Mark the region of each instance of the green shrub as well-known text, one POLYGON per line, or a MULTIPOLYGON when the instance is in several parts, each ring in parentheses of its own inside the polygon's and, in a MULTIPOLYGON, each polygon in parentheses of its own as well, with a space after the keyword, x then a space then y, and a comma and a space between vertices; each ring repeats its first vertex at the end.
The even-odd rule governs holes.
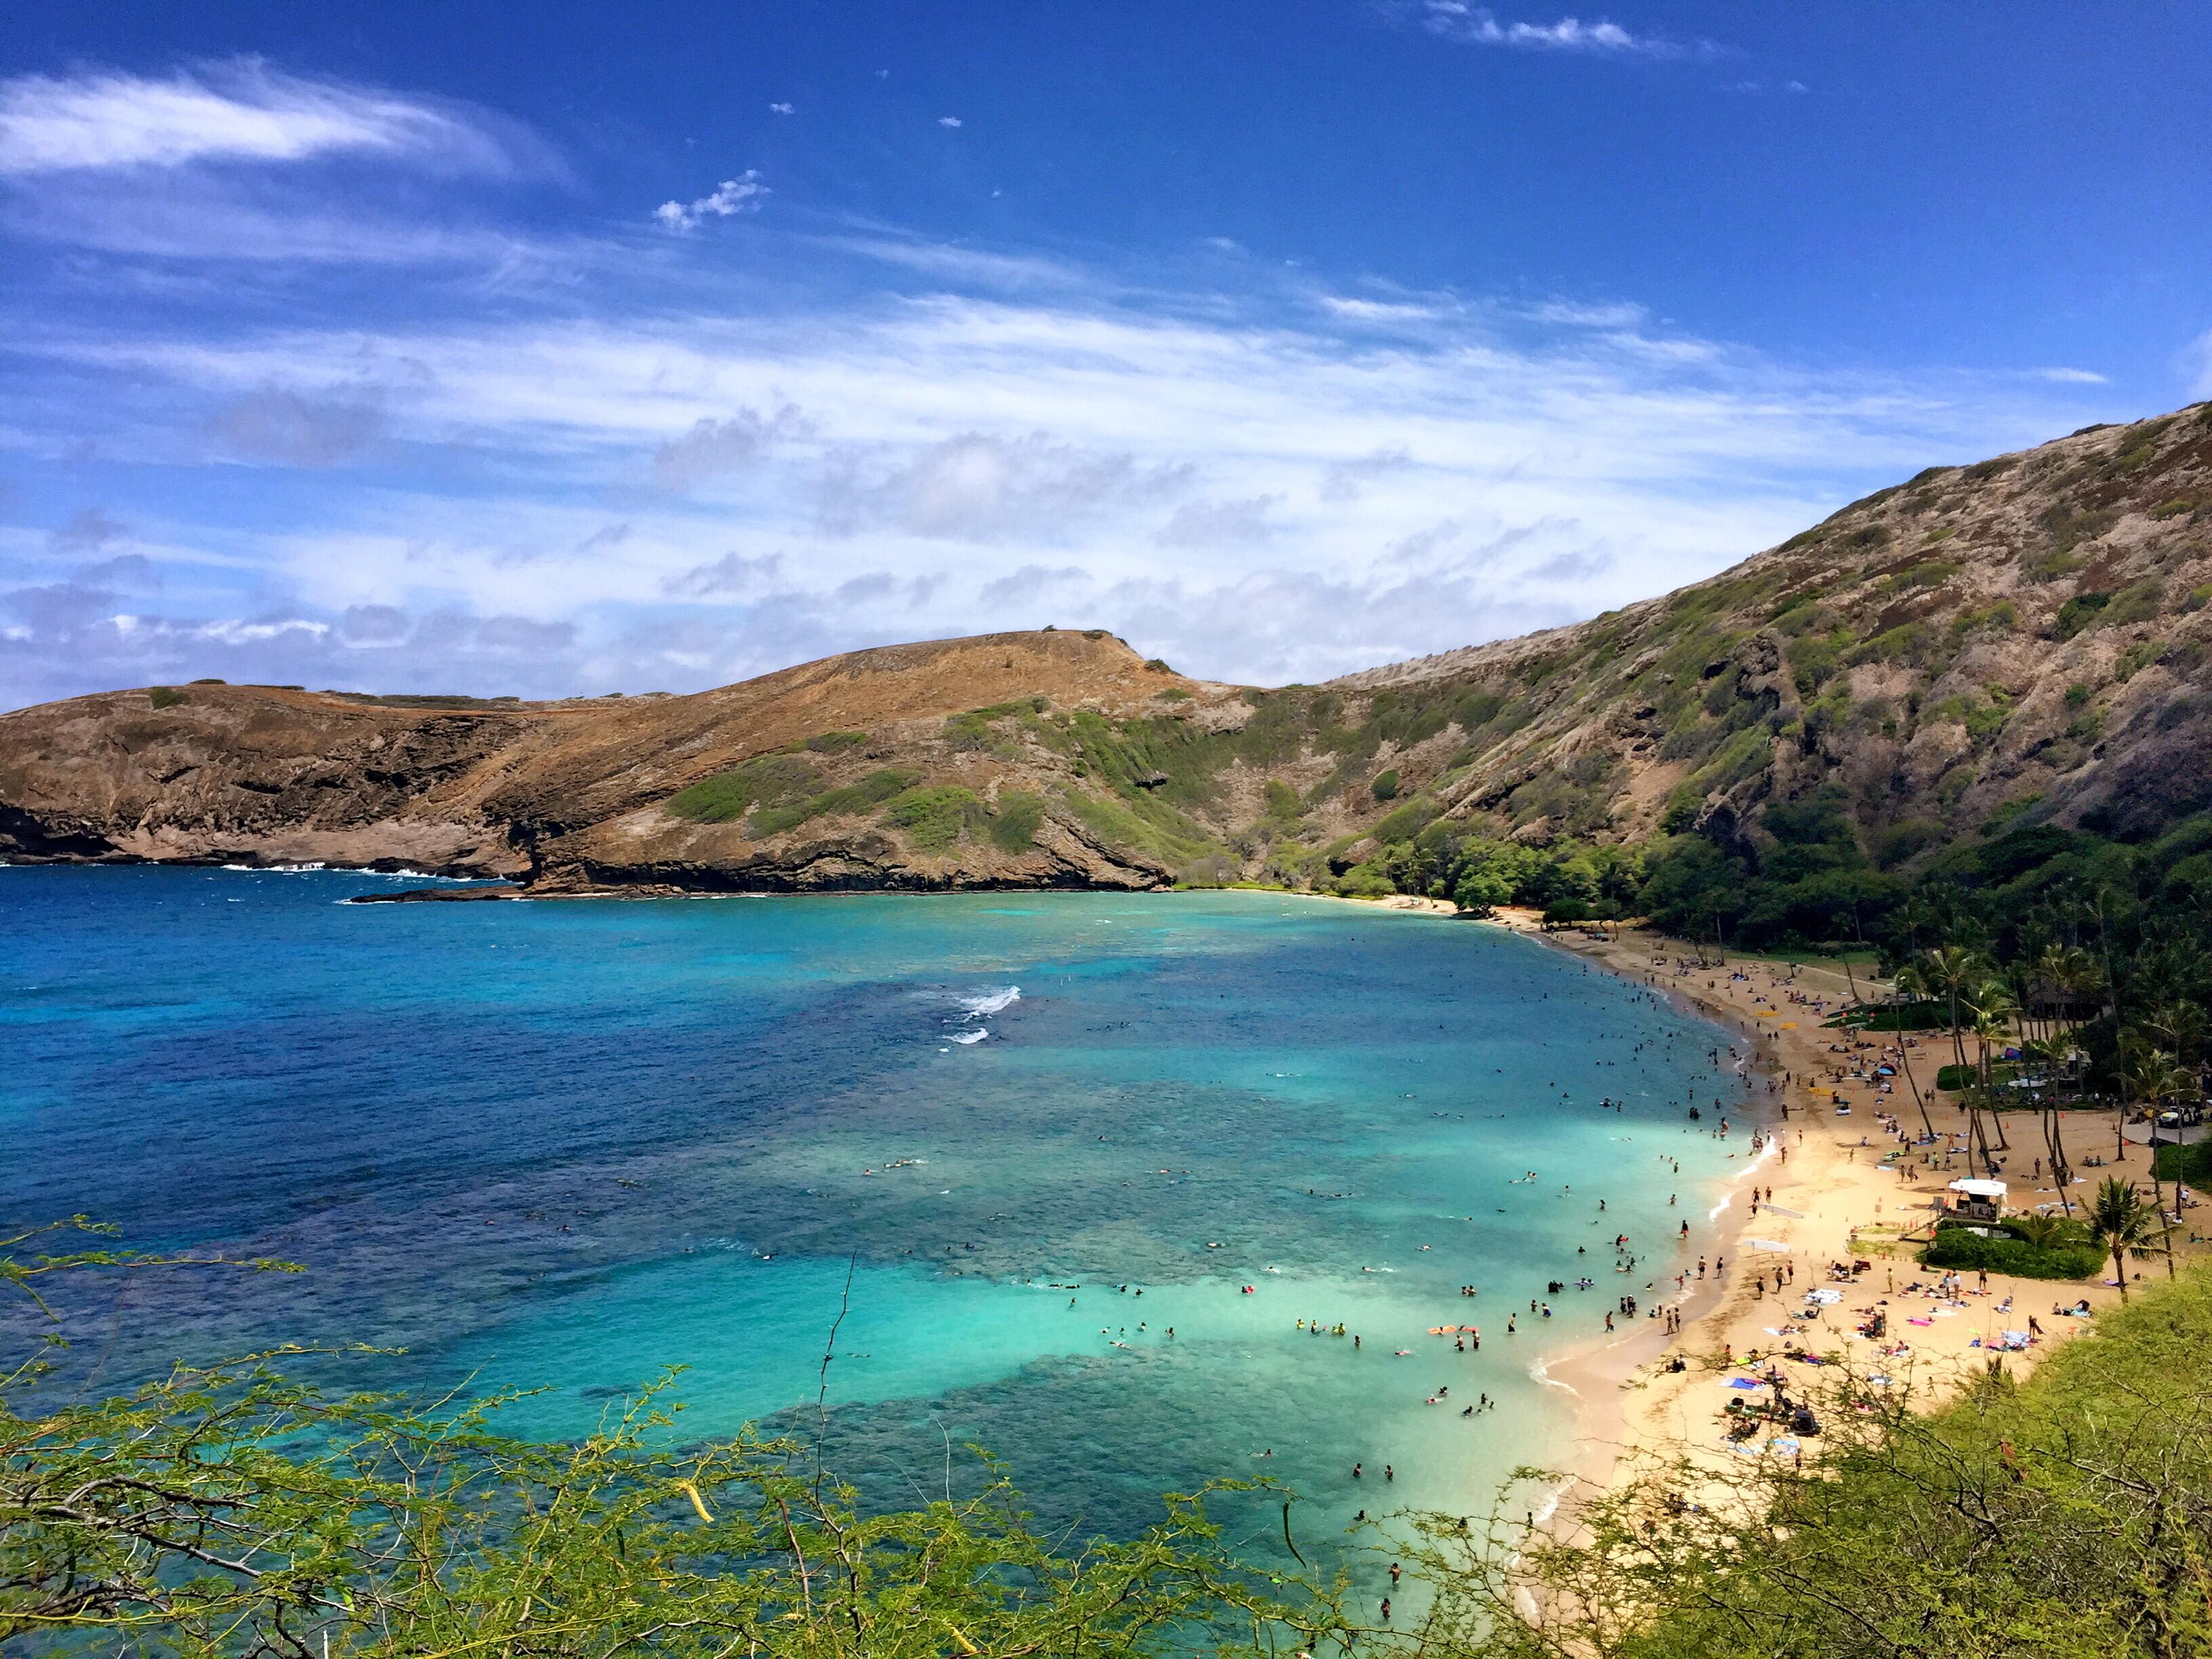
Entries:
POLYGON ((2184 1146, 2166 1145, 2157 1148, 2153 1159, 2153 1174, 2160 1180, 2181 1182, 2196 1188, 2212 1186, 2212 1139, 2184 1146))
POLYGON ((1395 799, 1399 790, 1399 773, 1395 769, 1389 769, 1376 775, 1371 781, 1370 789, 1374 799, 1379 802, 1395 799))
POLYGON ((698 823, 720 823, 732 821, 742 817, 752 800, 750 785, 739 774, 720 774, 691 785, 665 803, 663 810, 671 816, 698 823))
MULTIPOLYGON (((1917 563, 1886 579, 1881 586, 1885 592, 1896 592, 1940 586, 1955 574, 1959 568, 1955 561, 1931 560, 1917 563)), ((1934 539, 1954 533, 1947 531, 1934 539)))
POLYGON ((2160 614, 2164 604, 2164 584, 2156 577, 2148 577, 2130 584, 2116 593, 2100 617, 2100 624, 2118 627, 2148 620, 2160 614))
POLYGON ((1954 640, 1961 641, 1977 632, 2010 632, 2018 626, 2018 611, 2010 600, 2002 600, 1984 609, 1963 612, 1953 621, 1951 630, 1954 640))
POLYGON ((2113 597, 2111 593, 2093 592, 2077 594, 2065 602, 2058 611, 2054 630, 2056 638, 2062 641, 2071 639, 2110 605, 2113 597))
POLYGON ((1936 641, 1933 629, 1925 622, 1913 621, 1893 628, 1872 638, 1850 653, 1849 660, 1854 663, 1881 662, 1925 668, 1936 654, 1936 641))
POLYGON ((1377 842, 1385 845, 1410 841, 1440 815, 1435 802, 1425 798, 1417 798, 1388 815, 1375 826, 1372 833, 1377 842))
POLYGON ((2148 516, 2156 520, 2163 520, 2191 513, 2195 510, 2196 503, 2191 500, 2178 498, 2163 502, 2151 509, 2148 516))
POLYGON ((856 815, 892 798, 915 784, 921 775, 912 770, 885 769, 870 774, 855 783, 779 805, 757 808, 745 827, 753 839, 763 839, 791 829, 819 816, 856 815))
POLYGON ((149 689, 148 695, 149 704, 155 709, 160 709, 186 702, 188 699, 185 693, 171 687, 158 686, 149 689))
POLYGON ((753 805, 778 806, 810 793, 818 787, 819 777, 806 763, 793 755, 774 755, 753 759, 732 771, 700 781, 665 802, 663 810, 674 817, 702 823, 735 821, 753 805))
POLYGON ((867 740, 866 733, 860 732, 830 732, 815 735, 805 739, 804 747, 818 753, 835 754, 860 745, 867 740))
POLYGON ((2040 1279, 2069 1280, 2096 1278, 2102 1273, 2106 1254, 2094 1244, 2072 1243, 2042 1249, 2016 1237, 1989 1237, 1963 1227, 1942 1227, 1920 1258, 1925 1266, 1944 1269, 1988 1272, 2040 1279))
POLYGON ((2130 645, 2117 659, 2113 671, 2116 681, 2124 684, 2158 659, 2163 648, 2163 641, 2156 640, 2142 640, 2130 645))
POLYGON ((1031 849, 1044 817, 1044 802, 1039 795, 1025 792, 1002 792, 989 826, 990 840, 1000 849, 1012 854, 1031 849))
POLYGON ((902 830, 909 845, 918 851, 942 851, 956 844, 968 828, 981 826, 987 816, 982 802, 971 790, 955 786, 912 788, 894 798, 882 817, 884 823, 902 830))

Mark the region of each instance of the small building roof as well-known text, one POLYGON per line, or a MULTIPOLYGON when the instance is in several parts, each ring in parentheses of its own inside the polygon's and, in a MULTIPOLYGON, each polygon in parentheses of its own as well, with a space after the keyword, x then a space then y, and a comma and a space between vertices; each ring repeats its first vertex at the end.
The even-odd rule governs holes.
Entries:
POLYGON ((1969 1177, 1954 1180, 1948 1184, 1948 1190, 1972 1197, 2002 1199, 2006 1195, 2008 1189, 2006 1183, 1997 1181, 1969 1177))

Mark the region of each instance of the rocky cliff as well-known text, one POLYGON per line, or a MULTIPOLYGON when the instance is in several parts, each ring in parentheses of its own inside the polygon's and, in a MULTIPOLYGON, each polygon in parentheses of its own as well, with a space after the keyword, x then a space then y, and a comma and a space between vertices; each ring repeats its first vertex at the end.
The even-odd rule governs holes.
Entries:
POLYGON ((1770 803, 1832 784, 1885 863, 1993 824, 2048 819, 2127 834, 2212 804, 2212 406, 2086 432, 2019 454, 1927 471, 1705 582, 1569 628, 1359 673, 1325 685, 1266 690, 1191 681, 1099 631, 1011 634, 853 653, 700 695, 523 704, 205 684, 114 692, 0 715, 0 854, 12 860, 348 863, 507 876, 537 891, 1139 887, 1177 880, 1312 879, 1443 817, 1522 839, 1627 839, 1721 817, 1753 824, 1770 803))

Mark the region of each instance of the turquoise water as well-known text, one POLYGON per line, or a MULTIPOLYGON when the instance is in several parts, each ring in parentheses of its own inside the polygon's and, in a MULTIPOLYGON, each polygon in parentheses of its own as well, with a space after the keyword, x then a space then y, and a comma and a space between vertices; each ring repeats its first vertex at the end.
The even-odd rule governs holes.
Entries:
POLYGON ((0 1216, 16 1222, 88 1211, 145 1246, 217 1245, 302 1261, 303 1276, 142 1276, 96 1316, 104 1371, 280 1340, 404 1346, 404 1357, 344 1362, 344 1382, 538 1386, 511 1425, 556 1436, 588 1429, 619 1395, 679 1364, 687 1437, 763 1426, 824 1437, 829 1462, 888 1504, 974 1475, 969 1442, 1002 1456, 1042 1516, 1119 1531, 1207 1476, 1267 1475, 1299 1491, 1310 1532, 1401 1504, 1477 1510, 1512 1465, 1567 1454, 1571 1403, 1530 1376, 1538 1360, 1598 1333, 1605 1310, 1706 1247, 1706 1208, 1744 1152, 1686 1123, 1686 1104, 1738 1098, 1723 1033, 1537 944, 1470 924, 1250 893, 345 906, 395 879, 337 872, 2 870, 0 1216), (1479 1322, 1481 1351, 1462 1354, 1428 1327, 1479 1322), (1612 1238, 1625 1231, 1644 1255, 1634 1274, 1615 1273, 1612 1238), (1345 1323, 1361 1340, 1301 1332, 1300 1319, 1345 1323), (823 1356, 843 1307, 821 1408, 823 1356))

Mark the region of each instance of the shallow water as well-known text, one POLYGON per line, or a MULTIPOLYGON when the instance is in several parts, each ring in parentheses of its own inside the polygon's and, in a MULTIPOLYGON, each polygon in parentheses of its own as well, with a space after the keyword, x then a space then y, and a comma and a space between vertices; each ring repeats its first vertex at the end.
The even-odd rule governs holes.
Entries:
MULTIPOLYGON (((1267 1476, 1297 1488, 1310 1536, 1400 1504, 1476 1510, 1513 1465, 1568 1455, 1570 1402, 1529 1376, 1540 1358, 1598 1332, 1606 1307, 1695 1258, 1671 1237, 1748 1153, 1686 1123, 1685 1105, 1739 1097, 1723 1033, 1543 947, 1486 927, 1249 893, 343 906, 395 880, 353 873, 1 869, 0 1215, 19 1222, 88 1211, 147 1247, 215 1243, 305 1262, 306 1275, 148 1275, 100 1312, 99 1364, 110 1376, 175 1351, 210 1354, 277 1340, 404 1346, 405 1357, 339 1366, 342 1381, 542 1385, 508 1419, 530 1432, 577 1433, 665 1365, 681 1364, 686 1436, 729 1432, 749 1420, 826 1437, 829 1461, 886 1504, 973 1476, 969 1442, 1002 1456, 1042 1516, 1121 1531, 1208 1476, 1267 1476), (1481 1352, 1461 1354, 1430 1326, 1479 1322, 1481 1352), (1632 1275, 1613 1271, 1619 1232, 1646 1253, 1632 1275), (1362 1340, 1306 1334, 1298 1320, 1343 1322, 1362 1340)), ((1276 1513, 1230 1504, 1263 1551, 1276 1513)))

